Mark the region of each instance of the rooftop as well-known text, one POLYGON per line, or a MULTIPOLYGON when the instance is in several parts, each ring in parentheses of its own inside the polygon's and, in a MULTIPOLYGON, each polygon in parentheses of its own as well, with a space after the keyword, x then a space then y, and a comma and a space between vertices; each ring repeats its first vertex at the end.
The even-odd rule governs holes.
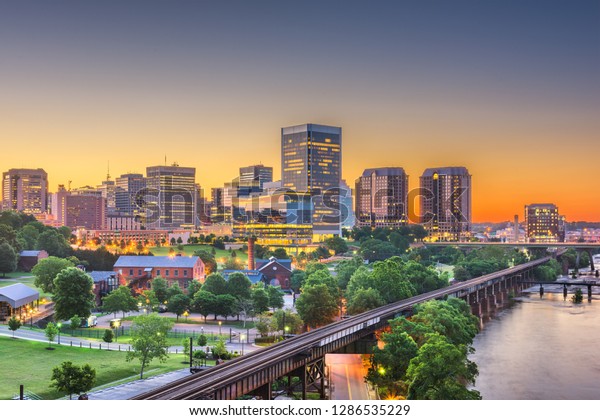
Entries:
POLYGON ((172 257, 164 256, 121 256, 114 265, 114 268, 145 267, 157 267, 180 268, 193 268, 199 259, 199 257, 195 256, 186 257, 182 256, 176 256, 172 257))
POLYGON ((12 285, 0 288, 0 302, 6 302, 10 304, 12 308, 17 308, 21 306, 25 305, 35 300, 39 299, 39 292, 36 290, 25 285, 21 283, 17 283, 12 285))

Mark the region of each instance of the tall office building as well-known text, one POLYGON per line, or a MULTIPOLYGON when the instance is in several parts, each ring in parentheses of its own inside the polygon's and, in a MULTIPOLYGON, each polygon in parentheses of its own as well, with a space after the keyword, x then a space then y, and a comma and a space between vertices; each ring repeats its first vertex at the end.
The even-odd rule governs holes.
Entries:
POLYGON ((282 128, 282 146, 281 150, 282 164, 282 187, 302 193, 309 193, 313 198, 313 232, 315 240, 319 241, 328 236, 341 233, 339 203, 339 190, 341 179, 341 163, 342 129, 337 127, 313 124, 306 124, 282 128))
POLYGON ((42 169, 12 169, 3 173, 2 192, 2 206, 3 210, 12 210, 21 211, 28 214, 39 214, 47 212, 48 202, 48 174, 42 169))
POLYGON ((559 213, 558 207, 553 204, 546 203, 542 204, 531 204, 525 206, 525 217, 526 235, 529 242, 563 242, 565 238, 565 227, 564 219, 559 213))
POLYGON ((107 180, 103 181, 97 188, 101 195, 106 200, 107 212, 111 213, 116 211, 116 193, 117 187, 114 181, 107 177, 107 180))
POLYGON ((147 184, 147 180, 142 174, 134 173, 128 173, 116 178, 115 183, 116 183, 115 202, 117 211, 130 215, 136 215, 141 214, 141 208, 136 203, 137 196, 138 192, 143 193, 147 184))
POLYGON ((420 198, 421 210, 421 222, 429 233, 429 240, 436 241, 456 241, 468 237, 471 229, 471 176, 465 167, 445 167, 441 168, 430 168, 426 169, 420 179, 421 194, 420 198))
POLYGON ((259 193, 263 191, 264 185, 265 183, 269 183, 273 181, 273 168, 260 164, 240 168, 239 173, 239 179, 238 196, 243 197, 248 196, 254 193, 259 193))
POLYGON ((70 195, 63 184, 59 184, 57 192, 52 194, 51 207, 51 213, 56 221, 58 225, 64 225, 65 223, 66 197, 70 195))
POLYGON ((63 224, 71 228, 82 228, 98 230, 104 229, 106 224, 106 198, 96 195, 82 195, 66 195, 64 198, 64 217, 63 224))
POLYGON ((356 222, 356 218, 354 208, 353 197, 353 193, 351 187, 347 184, 346 180, 342 179, 340 186, 340 207, 341 227, 351 230, 355 226, 356 222))
POLYGON ((146 197, 146 228, 157 229, 191 227, 195 227, 196 204, 195 167, 182 167, 174 164, 170 166, 155 166, 147 168, 147 185, 148 193, 146 197))
POLYGON ((396 228, 408 224, 408 177, 403 168, 397 167, 380 168, 366 169, 360 178, 356 179, 356 215, 359 226, 382 227, 396 228))

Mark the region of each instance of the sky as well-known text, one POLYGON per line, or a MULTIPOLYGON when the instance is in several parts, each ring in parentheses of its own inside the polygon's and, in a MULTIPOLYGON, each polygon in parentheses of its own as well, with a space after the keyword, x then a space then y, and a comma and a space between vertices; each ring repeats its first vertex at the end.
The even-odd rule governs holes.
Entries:
POLYGON ((532 202, 554 202, 569 220, 600 220, 600 188, 597 163, 600 158, 600 1, 414 1, 110 1, 0 1, 0 172, 19 167, 46 169, 52 189, 71 180, 73 186, 96 185, 106 178, 108 162, 112 178, 128 172, 144 172, 147 166, 173 162, 197 168, 197 180, 206 190, 235 178, 239 167, 262 162, 280 173, 280 127, 311 122, 343 127, 343 177, 352 185, 366 167, 401 166, 409 173, 410 188, 418 188, 419 177, 427 167, 466 166, 472 175, 473 221, 508 221, 532 202))

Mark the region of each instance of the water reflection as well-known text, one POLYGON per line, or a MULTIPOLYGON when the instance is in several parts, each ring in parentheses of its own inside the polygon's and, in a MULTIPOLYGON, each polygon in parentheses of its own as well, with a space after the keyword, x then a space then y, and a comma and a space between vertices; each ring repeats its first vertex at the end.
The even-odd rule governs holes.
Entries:
POLYGON ((537 293, 520 296, 511 307, 501 311, 484 324, 484 328, 474 340, 475 354, 469 357, 478 364, 480 373, 475 386, 486 399, 600 399, 600 299, 596 295, 591 304, 585 299, 582 305, 573 305, 570 300, 571 294, 564 302, 562 294, 545 294, 542 300, 537 293))

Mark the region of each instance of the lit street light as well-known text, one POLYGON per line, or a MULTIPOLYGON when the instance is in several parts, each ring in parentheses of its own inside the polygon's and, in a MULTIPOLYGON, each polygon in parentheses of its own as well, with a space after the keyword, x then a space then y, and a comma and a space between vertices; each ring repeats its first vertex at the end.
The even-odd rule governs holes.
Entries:
POLYGON ((244 353, 244 342, 246 338, 246 335, 242 333, 240 336, 241 343, 242 345, 241 354, 243 357, 244 353))
POLYGON ((220 321, 218 322, 219 326, 219 338, 221 335, 221 331, 222 321, 220 321))

